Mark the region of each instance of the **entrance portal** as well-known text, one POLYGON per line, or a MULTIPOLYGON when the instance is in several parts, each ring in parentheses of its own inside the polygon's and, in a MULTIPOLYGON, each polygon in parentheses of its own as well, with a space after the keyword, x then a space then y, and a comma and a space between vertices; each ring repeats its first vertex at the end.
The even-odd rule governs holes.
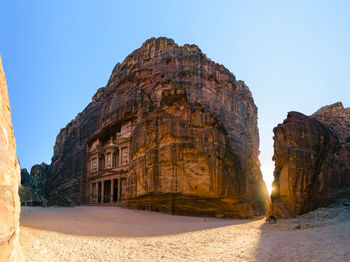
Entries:
POLYGON ((113 196, 113 202, 117 202, 118 200, 118 179, 114 179, 114 183, 113 196))
POLYGON ((98 188, 97 197, 97 202, 100 203, 101 203, 101 182, 96 183, 98 184, 97 190, 98 188))
POLYGON ((104 203, 108 203, 110 202, 111 188, 111 181, 109 180, 105 180, 104 183, 104 203))

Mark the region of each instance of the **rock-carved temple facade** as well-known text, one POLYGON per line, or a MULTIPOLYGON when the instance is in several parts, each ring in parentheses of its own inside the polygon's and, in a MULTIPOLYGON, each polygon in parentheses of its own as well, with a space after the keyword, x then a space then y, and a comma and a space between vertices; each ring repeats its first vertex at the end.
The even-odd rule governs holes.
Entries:
POLYGON ((87 144, 87 163, 89 202, 92 203, 117 203, 126 199, 126 181, 128 173, 130 158, 129 154, 130 148, 130 141, 131 133, 134 127, 133 122, 130 120, 120 124, 115 127, 106 131, 101 132, 90 139, 87 144))
POLYGON ((48 205, 72 205, 90 203, 96 204, 125 202, 125 207, 175 214, 210 216, 239 217, 246 218, 264 214, 269 203, 269 198, 262 176, 258 159, 259 151, 259 137, 257 125, 257 109, 250 91, 243 81, 237 81, 235 77, 229 70, 207 58, 196 45, 177 45, 171 38, 150 38, 140 47, 115 66, 105 87, 98 89, 88 106, 58 134, 51 163, 43 177, 46 178, 44 190, 48 205))

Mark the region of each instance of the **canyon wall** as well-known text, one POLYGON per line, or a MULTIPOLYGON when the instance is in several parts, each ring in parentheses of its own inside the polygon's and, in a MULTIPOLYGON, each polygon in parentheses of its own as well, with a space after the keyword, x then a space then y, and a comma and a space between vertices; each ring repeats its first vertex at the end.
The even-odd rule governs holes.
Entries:
POLYGON ((88 140, 112 129, 116 124, 131 118, 137 119, 137 124, 131 135, 130 146, 130 165, 127 183, 127 199, 129 207, 146 209, 151 205, 153 210, 171 212, 168 208, 176 210, 180 213, 207 214, 242 217, 264 214, 269 203, 269 197, 260 171, 259 154, 259 137, 257 125, 257 110, 250 91, 243 81, 237 81, 234 75, 223 66, 212 61, 195 45, 178 46, 171 38, 150 38, 140 47, 115 66, 106 86, 98 90, 88 106, 57 135, 52 162, 49 166, 45 185, 49 204, 71 205, 88 202, 86 145, 88 140))
POLYGON ((273 160, 275 161, 274 182, 274 189, 271 196, 272 204, 270 212, 279 217, 290 217, 305 213, 320 207, 326 206, 342 198, 350 197, 350 108, 344 108, 341 102, 323 107, 309 117, 297 112, 289 112, 286 120, 281 124, 274 128, 274 155, 273 160))
POLYGON ((5 75, 2 66, 2 62, 0 57, 0 141, 0 261, 23 261, 22 255, 19 242, 19 227, 20 205, 18 192, 20 181, 20 167, 17 159, 16 150, 16 143, 13 132, 13 127, 11 121, 11 114, 5 75))

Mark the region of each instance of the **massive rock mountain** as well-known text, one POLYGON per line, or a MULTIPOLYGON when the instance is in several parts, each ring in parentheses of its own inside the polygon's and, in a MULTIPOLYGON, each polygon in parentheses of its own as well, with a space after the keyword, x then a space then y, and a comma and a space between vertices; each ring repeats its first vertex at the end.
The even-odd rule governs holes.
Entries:
POLYGON ((271 196, 272 204, 271 212, 280 217, 289 217, 308 212, 317 208, 329 205, 334 202, 339 198, 350 196, 350 108, 344 108, 341 102, 323 107, 309 117, 297 112, 289 112, 286 120, 281 124, 274 128, 274 155, 273 160, 275 161, 274 182, 274 189, 271 196))
POLYGON ((10 107, 7 90, 6 79, 2 66, 1 57, 0 59, 0 261, 23 261, 22 255, 19 242, 19 226, 20 206, 18 192, 20 181, 20 168, 16 154, 16 144, 13 132, 10 107))
POLYGON ((88 139, 131 116, 137 116, 137 124, 131 136, 129 177, 127 183, 127 198, 129 207, 142 208, 147 205, 159 206, 158 210, 166 212, 163 207, 163 203, 172 202, 172 213, 197 214, 213 215, 219 213, 226 216, 249 217, 265 213, 269 200, 267 191, 260 172, 259 153, 259 137, 257 125, 257 110, 250 91, 243 81, 237 81, 234 75, 223 66, 216 63, 207 58, 196 45, 179 46, 171 38, 150 38, 138 49, 126 57, 124 61, 116 65, 106 86, 98 90, 87 107, 58 134, 54 148, 54 153, 46 181, 46 190, 49 194, 49 204, 75 204, 87 202, 86 167, 86 144, 88 139))

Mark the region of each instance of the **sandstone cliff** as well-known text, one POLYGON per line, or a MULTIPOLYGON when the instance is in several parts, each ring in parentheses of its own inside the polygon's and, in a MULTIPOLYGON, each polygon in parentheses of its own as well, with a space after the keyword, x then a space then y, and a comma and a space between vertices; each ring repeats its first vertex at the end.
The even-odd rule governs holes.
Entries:
POLYGON ((274 190, 271 196, 272 204, 272 208, 271 212, 280 217, 289 217, 304 213, 329 204, 337 200, 338 198, 350 196, 350 108, 345 108, 340 102, 332 105, 323 107, 311 116, 306 116, 300 113, 294 112, 289 112, 287 118, 283 123, 274 128, 274 155, 273 160, 275 161, 274 182, 274 190))
POLYGON ((139 208, 153 205, 153 209, 168 212, 169 205, 164 203, 172 202, 171 207, 181 213, 203 213, 210 214, 221 213, 231 216, 241 216, 248 217, 264 213, 269 200, 266 188, 262 178, 258 159, 259 151, 259 138, 257 124, 257 110, 250 91, 244 82, 236 80, 234 75, 223 66, 215 63, 206 57, 196 45, 179 46, 173 40, 165 38, 153 38, 148 40, 121 63, 116 65, 106 86, 98 90, 89 105, 58 134, 56 141, 52 162, 48 169, 46 184, 50 204, 75 204, 88 202, 87 196, 86 143, 91 137, 104 132, 119 122, 132 117, 137 118, 137 125, 131 134, 130 167, 127 188, 128 206, 139 208))
POLYGON ((1 126, 0 135, 0 261, 22 261, 23 259, 19 243, 19 224, 20 208, 18 192, 18 188, 20 181, 20 169, 16 154, 16 143, 13 133, 13 129, 11 121, 11 115, 5 75, 3 71, 1 59, 0 60, 0 128, 1 126))

